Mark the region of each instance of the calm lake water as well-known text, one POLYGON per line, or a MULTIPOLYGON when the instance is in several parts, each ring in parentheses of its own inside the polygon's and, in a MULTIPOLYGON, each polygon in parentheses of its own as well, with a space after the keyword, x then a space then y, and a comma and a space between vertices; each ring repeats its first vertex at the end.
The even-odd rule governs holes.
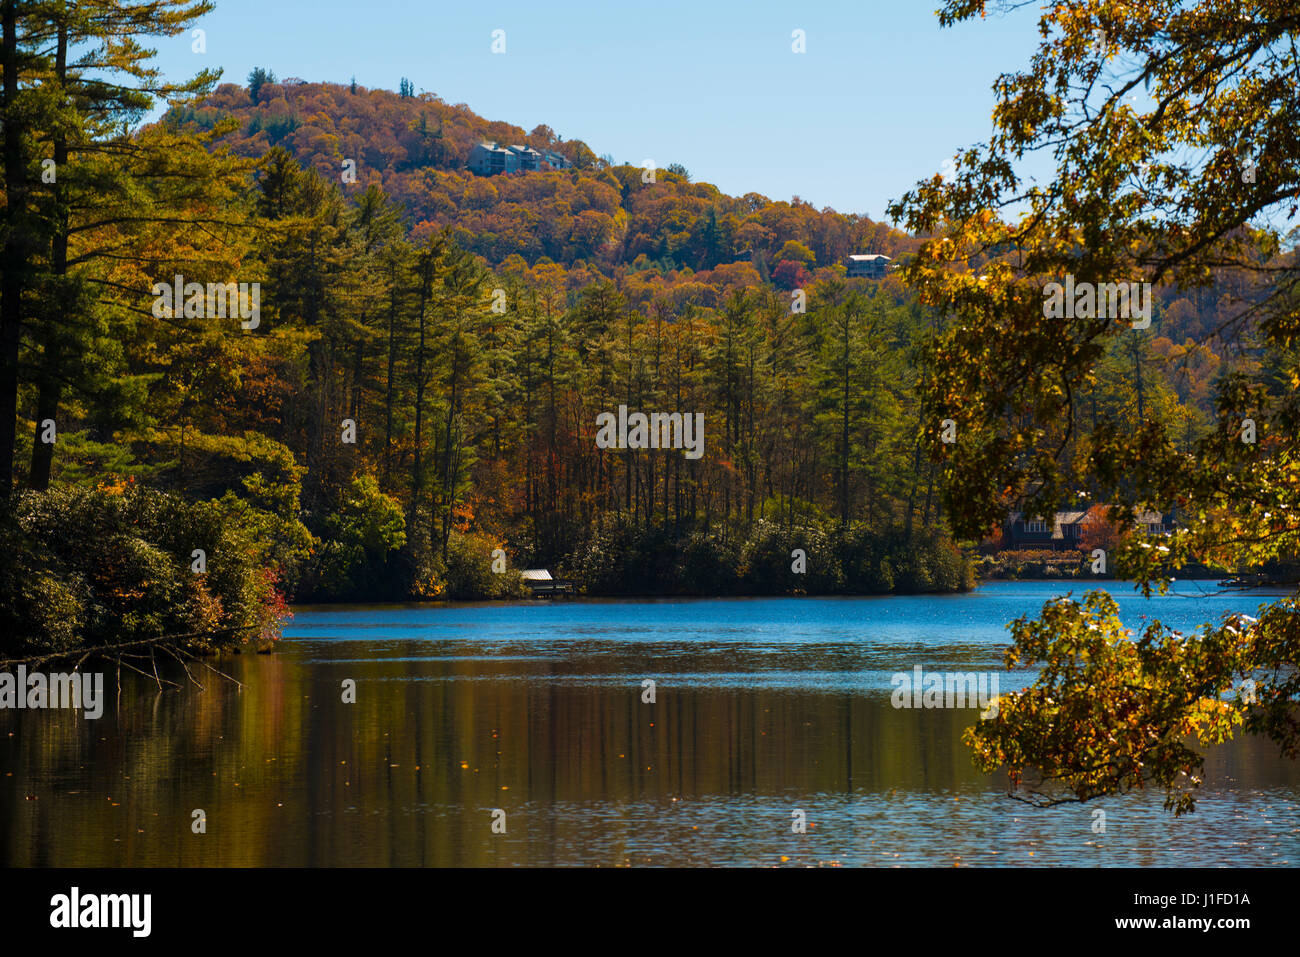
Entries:
MULTIPOLYGON (((159 692, 151 680, 128 674, 98 721, 65 711, 0 711, 0 862, 6 865, 101 866, 397 865, 401 866, 638 865, 1208 865, 1300 865, 1300 765, 1282 760, 1268 742, 1242 739, 1211 751, 1196 813, 1177 819, 1161 810, 1161 792, 1038 811, 1006 797, 1004 776, 977 774, 959 736, 978 711, 893 709, 890 676, 912 670, 1000 672, 1008 620, 1037 611, 1068 584, 989 583, 969 595, 884 598, 541 602, 466 605, 298 608, 276 655, 241 655, 214 663, 244 687, 195 668, 203 687, 159 692), (191 832, 195 809, 206 813, 207 833, 191 832), (792 833, 794 810, 806 813, 807 833, 792 833), (654 705, 642 702, 644 679, 656 681, 654 705), (341 701, 346 679, 356 682, 355 704, 341 701), (1094 807, 1105 811, 1105 833, 1094 832, 1094 807), (494 810, 504 811, 505 833, 493 833, 494 810)), ((1131 627, 1150 616, 1178 629, 1260 605, 1266 593, 1213 593, 1213 583, 1181 583, 1176 594, 1146 601, 1122 583, 1111 586, 1131 627)), ((1024 686, 1033 675, 1001 673, 1002 692, 1024 686)))

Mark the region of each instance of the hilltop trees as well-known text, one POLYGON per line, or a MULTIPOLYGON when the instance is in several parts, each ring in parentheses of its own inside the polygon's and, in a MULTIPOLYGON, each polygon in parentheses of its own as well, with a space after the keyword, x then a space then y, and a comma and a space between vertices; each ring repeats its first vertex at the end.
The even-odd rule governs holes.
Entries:
POLYGON ((680 165, 661 171, 654 184, 642 183, 642 168, 601 163, 582 140, 562 139, 544 123, 529 131, 478 117, 462 105, 449 105, 403 78, 398 93, 373 89, 358 97, 347 84, 311 83, 271 89, 275 76, 263 70, 256 85, 250 76, 248 90, 228 85, 219 86, 200 108, 177 108, 168 122, 204 129, 227 117, 239 125, 220 140, 238 156, 259 157, 276 145, 285 147, 302 165, 333 178, 342 157, 356 158, 361 182, 379 176, 388 195, 405 207, 409 225, 454 229, 455 242, 496 266, 517 254, 533 265, 543 256, 569 267, 581 260, 608 275, 644 256, 675 269, 707 270, 741 261, 776 263, 783 259, 829 269, 850 253, 872 250, 895 256, 916 247, 911 237, 864 218, 815 209, 804 201, 779 202, 754 194, 741 198, 726 197, 711 184, 694 182, 680 165), (573 164, 573 169, 493 177, 481 180, 465 168, 471 149, 484 139, 558 151, 573 164))
POLYGON ((277 83, 277 78, 273 71, 260 67, 255 67, 249 74, 247 78, 247 87, 250 100, 255 105, 260 102, 262 88, 266 85, 277 83))

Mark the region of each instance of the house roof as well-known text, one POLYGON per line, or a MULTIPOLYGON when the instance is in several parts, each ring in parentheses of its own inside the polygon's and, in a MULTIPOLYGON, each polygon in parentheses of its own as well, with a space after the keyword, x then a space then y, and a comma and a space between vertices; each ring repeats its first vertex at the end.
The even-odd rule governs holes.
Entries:
POLYGON ((865 262, 879 260, 883 260, 887 262, 891 261, 891 257, 881 254, 852 254, 847 257, 849 260, 861 262, 865 262))
MULTIPOLYGON (((1087 513, 1082 510, 1071 510, 1069 511, 1058 511, 1054 513, 1052 522, 1051 535, 1051 540, 1061 540, 1065 539, 1064 526, 1078 524, 1087 513)), ((1018 511, 1010 514, 1008 521, 1012 523, 1026 520, 1023 512, 1018 511)))
POLYGON ((552 574, 546 569, 528 569, 520 572, 521 578, 526 581, 553 581, 552 574))
MULTIPOLYGON (((1086 510, 1063 510, 1053 513, 1053 520, 1058 523, 1071 524, 1077 523, 1087 514, 1086 510)), ((1013 511, 1008 515, 1009 520, 1014 521, 1024 520, 1026 517, 1024 511, 1013 511)))
MULTIPOLYGON (((1056 511, 1053 516, 1054 537, 1059 537, 1060 528, 1064 525, 1078 524, 1083 521, 1089 513, 1085 510, 1056 511)), ((1146 510, 1135 513, 1135 523, 1140 524, 1165 524, 1163 513, 1153 510, 1146 510)), ((1021 511, 1013 511, 1008 516, 1008 522, 1012 523, 1027 520, 1025 514, 1021 511)))

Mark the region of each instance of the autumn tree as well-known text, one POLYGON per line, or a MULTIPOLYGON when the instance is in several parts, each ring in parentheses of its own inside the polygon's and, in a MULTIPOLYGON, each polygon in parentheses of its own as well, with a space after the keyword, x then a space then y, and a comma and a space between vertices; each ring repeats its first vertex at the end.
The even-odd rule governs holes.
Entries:
POLYGON ((1080 550, 1091 552, 1096 549, 1102 549, 1109 555, 1115 551, 1120 541, 1121 532, 1109 518, 1109 509, 1103 506, 1095 505, 1088 508, 1080 521, 1080 533, 1078 542, 1080 550))
MULTIPOLYGON (((945 496, 956 531, 974 538, 998 521, 1015 498, 1044 513, 1086 481, 1101 501, 1129 508, 1178 508, 1187 522, 1166 540, 1129 535, 1118 565, 1150 591, 1190 561, 1237 568, 1291 553, 1300 545, 1300 412, 1297 369, 1270 380, 1246 363, 1218 380, 1213 426, 1189 444, 1143 404, 1138 418, 1101 410, 1089 435, 1086 475, 1071 475, 1063 452, 1074 439, 1074 404, 1092 389, 1113 342, 1138 334, 1131 316, 1086 309, 1050 319, 1045 307, 1049 283, 1145 283, 1192 291, 1218 285, 1221 337, 1256 337, 1260 355, 1289 356, 1300 331, 1295 259, 1281 253, 1284 225, 1295 217, 1300 186, 1294 7, 1288 1, 1119 4, 1096 1, 1047 3, 1038 19, 1042 38, 1030 69, 999 78, 990 144, 962 152, 955 177, 925 180, 890 209, 910 230, 930 236, 904 271, 924 302, 953 319, 928 349, 924 392, 933 436, 944 418, 956 420, 958 442, 933 447, 944 468, 945 496), (1025 182, 1019 164, 1025 155, 1042 155, 1056 170, 1047 183, 1025 182), (1261 296, 1235 294, 1224 273, 1257 278, 1261 296), (1242 441, 1246 418, 1259 429, 1256 442, 1242 441)), ((1275 602, 1256 620, 1240 616, 1179 637, 1154 626, 1135 642, 1119 623, 1113 603, 1095 595, 1084 604, 1051 602, 1038 622, 1018 622, 1008 666, 1044 665, 1037 682, 967 734, 983 767, 1005 766, 1033 801, 1083 800, 1152 782, 1167 789, 1169 808, 1190 810, 1202 758, 1183 739, 1221 740, 1238 727, 1270 736, 1287 756, 1296 757, 1300 732, 1295 710, 1300 613, 1293 599, 1275 602)), ((1009 5, 985 0, 949 0, 939 13, 945 27, 1009 5)))

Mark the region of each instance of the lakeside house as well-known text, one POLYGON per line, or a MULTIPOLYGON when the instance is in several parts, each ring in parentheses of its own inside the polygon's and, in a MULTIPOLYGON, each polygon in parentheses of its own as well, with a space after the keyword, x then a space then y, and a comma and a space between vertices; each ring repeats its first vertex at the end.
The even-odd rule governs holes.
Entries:
POLYGON ((549 150, 539 151, 527 146, 513 145, 504 148, 493 142, 481 142, 470 151, 467 167, 477 175, 488 176, 504 173, 570 168, 571 163, 561 155, 549 150))
POLYGON ((891 267, 892 261, 891 257, 881 254, 856 254, 845 257, 844 263, 849 278, 859 278, 884 279, 891 267))
POLYGON ((1007 548, 1018 549, 1077 549, 1082 531, 1082 523, 1087 511, 1075 511, 1059 511, 1055 513, 1051 522, 1026 517, 1023 512, 1013 512, 1008 518, 1006 525, 1007 548))
MULTIPOLYGON (((1079 549, 1088 521, 1088 512, 1084 510, 1055 511, 1051 522, 1029 518, 1022 512, 1014 512, 1009 515, 1005 525, 1005 549, 1045 549, 1062 550, 1079 549)), ((1157 511, 1143 511, 1135 517, 1145 534, 1166 534, 1172 526, 1172 517, 1168 517, 1157 511)))

